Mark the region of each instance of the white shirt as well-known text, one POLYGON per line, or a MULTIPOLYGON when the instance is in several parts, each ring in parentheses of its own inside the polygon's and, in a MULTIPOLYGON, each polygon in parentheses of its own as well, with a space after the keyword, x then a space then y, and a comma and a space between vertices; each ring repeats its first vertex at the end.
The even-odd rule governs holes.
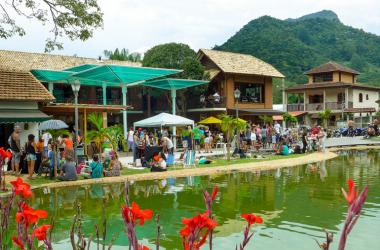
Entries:
POLYGON ((281 125, 278 123, 277 122, 274 126, 274 130, 275 129, 277 134, 279 134, 281 129, 281 125))
POLYGON ((51 134, 47 132, 43 134, 42 137, 44 143, 44 147, 47 147, 48 145, 49 140, 52 138, 51 134))
POLYGON ((167 137, 163 137, 164 141, 165 140, 167 147, 167 149, 170 149, 174 147, 173 142, 167 137))
POLYGON ((128 141, 129 141, 133 142, 133 138, 134 132, 135 131, 131 130, 128 132, 128 141))

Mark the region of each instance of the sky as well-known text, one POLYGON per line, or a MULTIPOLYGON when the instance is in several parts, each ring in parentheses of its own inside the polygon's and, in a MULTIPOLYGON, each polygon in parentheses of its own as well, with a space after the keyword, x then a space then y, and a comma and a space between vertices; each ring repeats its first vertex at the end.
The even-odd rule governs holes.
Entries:
MULTIPOLYGON (((343 23, 375 34, 380 35, 380 0, 374 0, 250 0, 97 0, 104 14, 104 27, 95 31, 94 36, 85 42, 64 39, 64 50, 52 52, 56 54, 73 55, 88 57, 94 57, 102 56, 105 49, 112 50, 116 48, 126 48, 133 52, 144 52, 155 45, 170 42, 179 42, 188 44, 195 50, 202 48, 211 48, 224 42, 250 21, 264 15, 268 15, 279 19, 294 18, 325 9, 335 11, 343 23)), ((27 33, 24 37, 16 37, 5 40, 0 38, 0 49, 14 50, 34 52, 44 52, 45 39, 49 36, 50 25, 43 26, 39 23, 28 20, 22 17, 17 17, 16 21, 23 25, 27 33)))

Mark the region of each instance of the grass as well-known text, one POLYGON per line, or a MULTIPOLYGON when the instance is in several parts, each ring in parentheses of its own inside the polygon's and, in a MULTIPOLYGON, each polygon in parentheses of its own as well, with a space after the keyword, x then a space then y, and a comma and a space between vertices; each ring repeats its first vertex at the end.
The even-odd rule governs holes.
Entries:
MULTIPOLYGON (((288 156, 276 155, 268 155, 264 156, 265 158, 254 159, 250 158, 243 159, 237 158, 233 158, 229 161, 225 159, 219 158, 213 159, 212 164, 201 164, 203 165, 196 164, 197 167, 202 168, 209 168, 213 167, 226 166, 234 164, 238 164, 251 163, 282 159, 297 158, 305 155, 301 154, 297 155, 293 154, 288 156)), ((44 176, 36 176, 32 181, 26 180, 32 187, 41 186, 45 184, 53 183, 59 181, 47 178, 43 175, 44 176)), ((121 171, 121 176, 126 176, 138 174, 149 173, 151 169, 132 169, 124 167, 121 171)), ((183 169, 183 167, 177 165, 175 168, 171 167, 168 168, 168 171, 179 171, 183 169)), ((85 178, 82 176, 78 176, 79 181, 85 178)), ((9 186, 9 180, 7 184, 9 186)))

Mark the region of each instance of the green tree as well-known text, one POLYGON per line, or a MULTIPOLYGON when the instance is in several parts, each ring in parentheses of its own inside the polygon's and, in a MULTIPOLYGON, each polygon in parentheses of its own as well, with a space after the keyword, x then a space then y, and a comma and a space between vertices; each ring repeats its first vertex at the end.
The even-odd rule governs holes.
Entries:
POLYGON ((120 125, 115 125, 107 128, 107 130, 109 137, 111 143, 114 150, 117 150, 119 141, 121 141, 123 145, 123 148, 125 148, 125 140, 122 126, 120 125))
POLYGON ((94 141, 100 153, 102 153, 102 144, 107 140, 112 141, 111 137, 109 133, 108 129, 103 127, 103 119, 102 114, 98 113, 92 113, 88 115, 88 120, 93 126, 94 124, 95 129, 87 132, 87 141, 94 141))
POLYGON ((223 114, 218 117, 221 119, 221 128, 222 132, 226 135, 227 145, 227 160, 230 160, 231 150, 231 143, 233 139, 235 131, 239 131, 245 129, 247 124, 244 120, 236 118, 233 117, 228 115, 223 114))
POLYGON ((259 116, 259 119, 263 121, 265 124, 269 124, 273 122, 273 118, 272 116, 264 115, 263 116, 259 116))
POLYGON ((35 20, 44 25, 47 23, 51 24, 51 29, 52 37, 46 39, 45 50, 47 52, 56 49, 63 49, 63 44, 59 40, 60 37, 66 37, 71 40, 75 40, 79 39, 84 41, 92 37, 93 31, 103 25, 103 15, 96 0, 70 0, 66 1, 62 0, 12 0, 10 5, 3 1, 0 4, 0 38, 6 39, 16 35, 22 36, 26 34, 24 28, 16 20, 17 16, 25 17, 29 20, 35 20))
POLYGON ((298 122, 297 118, 290 114, 286 112, 286 113, 283 114, 283 118, 286 124, 294 125, 295 124, 298 122))
MULTIPOLYGON (((188 45, 179 43, 169 43, 167 44, 157 45, 146 52, 142 61, 143 66, 148 67, 164 68, 181 69, 183 72, 172 77, 198 80, 207 78, 204 67, 197 59, 195 51, 191 49, 188 45)), ((189 92, 188 88, 177 92, 177 101, 176 105, 178 111, 184 113, 186 109, 187 97, 189 92)), ((208 85, 196 86, 198 87, 191 88, 190 92, 194 96, 204 92, 208 85)), ((168 92, 166 92, 166 97, 169 103, 172 103, 168 92)), ((148 99, 153 93, 148 90, 146 94, 148 99)), ((148 100, 147 103, 151 103, 148 100)))
POLYGON ((140 62, 142 57, 140 53, 135 52, 133 53, 129 53, 129 50, 124 48, 119 51, 119 50, 117 47, 114 51, 108 50, 104 50, 104 55, 109 59, 114 60, 125 61, 140 62))
POLYGON ((331 116, 331 112, 333 112, 329 109, 325 109, 325 110, 318 113, 318 118, 322 120, 324 128, 327 128, 328 124, 328 120, 329 120, 331 116))

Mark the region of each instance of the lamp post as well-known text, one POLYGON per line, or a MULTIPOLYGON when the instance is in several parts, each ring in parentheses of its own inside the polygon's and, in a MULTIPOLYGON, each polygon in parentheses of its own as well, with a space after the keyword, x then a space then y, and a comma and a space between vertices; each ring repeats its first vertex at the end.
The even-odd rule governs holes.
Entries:
POLYGON ((75 122, 75 129, 74 148, 74 154, 76 163, 78 163, 77 155, 78 137, 78 122, 79 118, 78 111, 78 96, 80 88, 80 82, 79 80, 75 80, 71 85, 73 93, 74 93, 75 101, 75 122))
POLYGON ((236 113, 236 117, 237 119, 239 115, 238 110, 238 105, 237 105, 241 95, 241 91, 237 88, 234 90, 235 106, 236 113))

